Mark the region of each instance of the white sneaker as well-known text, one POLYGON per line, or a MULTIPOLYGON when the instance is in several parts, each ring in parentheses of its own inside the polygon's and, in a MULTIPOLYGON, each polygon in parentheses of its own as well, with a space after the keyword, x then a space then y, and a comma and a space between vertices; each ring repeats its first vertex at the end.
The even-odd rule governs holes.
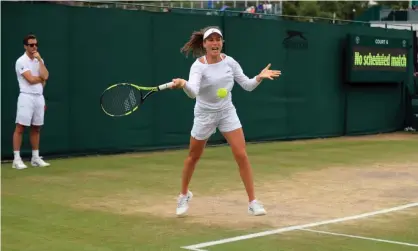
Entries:
POLYGON ((250 215, 259 216, 266 215, 267 213, 262 204, 256 200, 255 200, 251 202, 248 207, 248 212, 250 215))
POLYGON ((27 167, 22 160, 23 159, 17 159, 13 161, 13 163, 12 167, 19 170, 27 168, 27 167))
POLYGON ((35 157, 37 158, 32 157, 31 164, 32 166, 37 167, 43 167, 50 166, 50 164, 46 162, 41 158, 43 157, 35 157))
POLYGON ((187 212, 189 208, 188 202, 192 199, 193 195, 191 191, 188 191, 187 195, 184 195, 180 194, 178 198, 177 205, 177 207, 176 212, 177 216, 183 216, 187 215, 187 212))

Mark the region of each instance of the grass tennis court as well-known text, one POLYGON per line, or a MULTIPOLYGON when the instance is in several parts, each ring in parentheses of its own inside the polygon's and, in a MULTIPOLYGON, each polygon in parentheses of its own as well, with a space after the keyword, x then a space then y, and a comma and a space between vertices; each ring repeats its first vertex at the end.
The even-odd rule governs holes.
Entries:
POLYGON ((247 216, 247 207, 246 195, 230 150, 225 146, 207 148, 197 168, 190 187, 195 195, 187 218, 175 218, 176 198, 179 190, 181 170, 187 150, 107 156, 98 156, 51 160, 52 167, 46 168, 19 170, 11 169, 11 163, 2 163, 2 250, 14 251, 21 250, 30 251, 49 250, 72 251, 76 250, 93 251, 186 250, 181 248, 255 233, 319 222, 367 213, 409 204, 408 208, 348 221, 320 225, 312 227, 203 247, 194 250, 219 251, 223 250, 344 251, 389 251, 418 250, 418 228, 418 203, 418 183, 418 134, 393 133, 380 135, 254 144, 248 144, 248 152, 253 166, 256 182, 256 192, 268 212, 268 216, 258 217, 247 216))

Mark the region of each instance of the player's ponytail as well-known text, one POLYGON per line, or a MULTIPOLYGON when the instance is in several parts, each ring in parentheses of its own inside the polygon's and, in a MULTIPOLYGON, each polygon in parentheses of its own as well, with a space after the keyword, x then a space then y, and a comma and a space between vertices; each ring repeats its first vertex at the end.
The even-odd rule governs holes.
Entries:
POLYGON ((186 55, 186 58, 190 52, 191 52, 194 57, 198 57, 204 55, 205 53, 205 51, 203 47, 203 40, 204 32, 202 31, 196 31, 192 33, 192 34, 189 41, 182 47, 180 51, 186 55))

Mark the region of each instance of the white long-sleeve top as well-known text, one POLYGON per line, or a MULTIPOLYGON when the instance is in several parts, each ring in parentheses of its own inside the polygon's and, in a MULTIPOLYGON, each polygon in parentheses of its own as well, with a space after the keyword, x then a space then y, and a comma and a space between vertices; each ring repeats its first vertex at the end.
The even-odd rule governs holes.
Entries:
POLYGON ((231 92, 235 81, 246 91, 253 91, 259 84, 256 80, 256 76, 250 79, 244 74, 242 69, 238 62, 231 57, 224 55, 224 59, 218 63, 212 64, 206 64, 199 61, 199 58, 192 64, 189 75, 189 79, 183 88, 186 94, 191 98, 196 99, 195 108, 195 112, 215 112, 234 107, 232 100, 232 96, 231 92), (219 88, 225 88, 229 91, 225 98, 220 98, 216 95, 219 88))

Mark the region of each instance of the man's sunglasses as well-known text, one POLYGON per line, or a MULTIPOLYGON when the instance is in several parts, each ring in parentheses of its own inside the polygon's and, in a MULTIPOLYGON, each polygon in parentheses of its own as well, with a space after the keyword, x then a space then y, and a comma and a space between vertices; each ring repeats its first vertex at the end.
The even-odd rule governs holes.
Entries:
POLYGON ((27 46, 32 47, 36 46, 37 47, 38 47, 38 43, 34 43, 30 44, 27 44, 27 46))

